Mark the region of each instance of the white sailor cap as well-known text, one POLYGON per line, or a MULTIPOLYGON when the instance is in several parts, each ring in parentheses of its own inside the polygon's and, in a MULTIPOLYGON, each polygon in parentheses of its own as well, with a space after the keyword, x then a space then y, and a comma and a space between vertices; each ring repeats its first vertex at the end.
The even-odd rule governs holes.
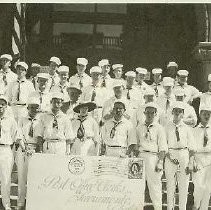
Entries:
POLYGON ((41 65, 36 63, 32 63, 31 66, 32 67, 41 67, 41 65))
POLYGON ((98 66, 93 66, 90 70, 90 74, 95 72, 96 73, 102 73, 102 69, 98 66))
MULTIPOLYGON (((52 91, 51 94, 51 99, 55 98, 60 99, 62 99, 63 101, 64 97, 64 94, 62 92, 56 91, 52 91)), ((55 86, 54 85, 54 87, 55 87, 55 86)))
POLYGON ((203 104, 199 107, 199 111, 200 113, 203 109, 203 111, 207 111, 211 112, 211 106, 208 106, 204 104, 203 104))
POLYGON ((176 73, 180 76, 184 76, 187 77, 189 73, 187 70, 180 70, 176 73))
POLYGON ((12 61, 12 56, 9 54, 2 54, 0 57, 0 59, 4 59, 3 58, 10 60, 8 61, 12 61))
POLYGON ((149 95, 155 95, 155 90, 151 88, 148 88, 148 90, 147 88, 145 92, 144 90, 144 96, 149 95))
POLYGON ((0 96, 0 100, 4 100, 6 103, 7 105, 8 103, 8 99, 5 95, 1 94, 0 96))
POLYGON ((69 73, 69 68, 70 67, 63 65, 59 67, 58 70, 59 74, 61 72, 63 72, 69 73))
POLYGON ((147 74, 147 70, 148 69, 139 67, 135 69, 137 70, 136 71, 137 73, 146 75, 147 74))
POLYGON ((113 71, 114 70, 118 68, 123 68, 123 65, 121 64, 113 64, 112 67, 113 71))
POLYGON ((208 82, 211 82, 211 74, 209 74, 208 77, 208 82))
POLYGON ((88 60, 85 58, 77 58, 77 64, 80 64, 86 66, 88 64, 88 60))
POLYGON ((24 62, 20 61, 22 62, 18 62, 16 66, 21 66, 27 70, 28 70, 28 65, 24 62))
POLYGON ((106 65, 110 65, 109 62, 109 60, 107 59, 103 59, 98 62, 98 66, 102 67, 106 65))
POLYGON ((50 62, 53 62, 57 64, 58 66, 61 65, 61 60, 57 57, 54 56, 50 58, 50 62))
POLYGON ((37 76, 37 78, 42 78, 48 80, 50 77, 49 73, 38 73, 37 76))
POLYGON ((167 68, 172 67, 177 67, 178 69, 178 64, 175 62, 169 62, 167 66, 167 68))
POLYGON ((30 96, 30 98, 29 96, 27 102, 28 106, 30 104, 35 104, 40 105, 40 101, 38 97, 34 97, 30 96))
POLYGON ((118 87, 124 87, 123 84, 124 83, 120 80, 115 80, 113 83, 113 88, 118 87))
POLYGON ((160 68, 156 68, 152 69, 152 74, 162 74, 162 69, 160 68))
POLYGON ((185 96, 186 95, 184 90, 180 89, 176 89, 174 92, 174 95, 177 96, 185 96))
POLYGON ((184 110, 186 105, 185 102, 179 101, 177 101, 172 104, 172 109, 183 109, 184 110))
POLYGON ((130 77, 134 77, 135 78, 136 77, 136 73, 133 71, 129 71, 125 73, 125 76, 130 77))
POLYGON ((145 109, 149 107, 156 108, 154 109, 158 110, 158 105, 154 102, 148 102, 150 103, 146 103, 144 106, 144 110, 145 109))
POLYGON ((174 79, 170 77, 164 77, 163 80, 163 86, 174 86, 174 79))

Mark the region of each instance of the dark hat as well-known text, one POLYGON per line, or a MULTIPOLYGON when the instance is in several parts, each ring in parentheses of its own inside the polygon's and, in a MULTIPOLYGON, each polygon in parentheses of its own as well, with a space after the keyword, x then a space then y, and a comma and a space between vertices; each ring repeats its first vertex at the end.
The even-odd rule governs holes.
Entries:
POLYGON ((81 108, 84 107, 88 107, 88 112, 91 112, 92 111, 97 107, 95 103, 93 102, 81 102, 80 104, 73 108, 73 111, 77 113, 79 113, 81 108))

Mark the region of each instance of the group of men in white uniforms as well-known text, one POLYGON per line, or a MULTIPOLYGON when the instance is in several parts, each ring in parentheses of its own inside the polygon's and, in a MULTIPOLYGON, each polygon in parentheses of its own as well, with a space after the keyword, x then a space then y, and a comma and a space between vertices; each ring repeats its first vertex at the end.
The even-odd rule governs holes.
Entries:
POLYGON ((211 84, 211 75, 208 76, 209 91, 203 94, 194 87, 187 83, 188 70, 179 70, 176 62, 169 62, 167 70, 176 69, 177 78, 167 77, 162 78, 162 69, 156 68, 152 70, 153 82, 150 86, 144 81, 148 73, 147 69, 138 67, 133 71, 125 72, 125 79, 123 79, 123 64, 112 65, 115 78, 109 77, 110 65, 109 60, 105 59, 100 60, 97 66, 91 67, 89 71, 90 76, 85 72, 88 62, 87 58, 78 58, 76 67, 77 73, 69 78, 69 67, 63 65, 59 57, 51 57, 49 61, 49 72, 38 72, 33 82, 25 78, 29 66, 24 62, 18 62, 16 66, 16 74, 10 70, 12 55, 5 54, 0 57, 2 68, 0 72, 0 84, 1 88, 0 103, 0 143, 1 191, 3 204, 6 210, 11 209, 10 202, 10 192, 11 174, 13 163, 13 154, 11 148, 15 142, 18 148, 15 160, 18 170, 18 187, 19 191, 18 210, 24 209, 25 202, 28 161, 34 152, 39 152, 63 155, 103 155, 122 158, 135 156, 142 158, 145 162, 146 179, 153 205, 156 210, 162 209, 162 185, 161 178, 164 171, 167 181, 167 208, 172 210, 174 206, 174 195, 177 180, 179 191, 179 209, 186 209, 189 181, 191 173, 195 184, 194 197, 194 209, 207 209, 210 197, 211 143, 210 123, 211 105, 210 100, 211 84), (194 98, 201 98, 199 111, 200 122, 197 126, 197 119, 195 110, 191 105, 194 98))

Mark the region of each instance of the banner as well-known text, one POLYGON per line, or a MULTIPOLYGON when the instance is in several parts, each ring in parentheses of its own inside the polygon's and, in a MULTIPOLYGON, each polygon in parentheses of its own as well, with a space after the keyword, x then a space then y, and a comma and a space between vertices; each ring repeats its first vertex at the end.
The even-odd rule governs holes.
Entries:
POLYGON ((71 210, 69 209, 79 210, 143 210, 144 202, 145 176, 143 159, 137 158, 117 158, 109 157, 87 156, 62 156, 51 154, 34 154, 29 162, 27 190, 27 197, 26 210, 71 210))

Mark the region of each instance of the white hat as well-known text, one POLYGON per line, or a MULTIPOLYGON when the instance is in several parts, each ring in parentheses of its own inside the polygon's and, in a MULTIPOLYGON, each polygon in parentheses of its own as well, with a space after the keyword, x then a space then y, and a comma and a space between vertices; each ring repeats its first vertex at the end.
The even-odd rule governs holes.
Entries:
POLYGON ((170 77, 164 77, 163 80, 163 86, 174 86, 174 79, 170 77))
POLYGON ((144 92, 144 96, 149 95, 155 95, 155 90, 151 88, 150 88, 146 89, 146 91, 144 92))
POLYGON ((109 60, 107 59, 103 59, 98 62, 98 66, 103 67, 101 66, 110 65, 109 62, 109 60))
POLYGON ((174 95, 177 96, 185 96, 186 95, 184 90, 180 89, 176 89, 174 92, 174 95))
POLYGON ((157 111, 158 109, 158 105, 154 102, 149 102, 150 103, 146 103, 144 106, 145 110, 147 107, 151 107, 156 109, 157 111))
POLYGON ((137 69, 136 67, 136 72, 140 74, 145 74, 146 75, 147 73, 147 69, 139 67, 137 69))
POLYGON ((169 62, 167 66, 167 68, 172 67, 177 67, 178 69, 178 64, 175 62, 169 62))
POLYGON ((179 109, 183 109, 184 110, 186 106, 186 103, 181 101, 177 101, 172 104, 172 109, 178 108, 179 109))
POLYGON ((28 69, 28 65, 24 62, 18 62, 16 66, 21 66, 24 67, 27 71, 28 69))
POLYGON ((50 62, 53 62, 57 64, 58 66, 61 65, 61 60, 57 57, 54 56, 50 58, 50 62))
POLYGON ((211 74, 209 74, 208 77, 208 82, 210 82, 211 80, 211 74))
POLYGON ((136 77, 136 73, 133 71, 129 71, 125 73, 125 76, 130 77, 134 77, 135 78, 136 77))
POLYGON ((189 73, 187 70, 180 70, 176 73, 180 76, 186 76, 187 77, 189 73))
POLYGON ((123 82, 120 80, 115 80, 113 83, 113 88, 118 87, 123 87, 123 82))
POLYGON ((51 94, 51 99, 55 98, 60 99, 62 99, 63 101, 64 97, 63 95, 65 95, 61 92, 57 91, 52 91, 51 94))
POLYGON ((86 66, 88 64, 88 60, 85 58, 77 58, 77 64, 80 64, 86 66))
POLYGON ((4 54, 0 56, 0 59, 5 58, 9 60, 10 61, 12 61, 12 56, 9 54, 4 54))
POLYGON ((152 74, 162 74, 162 69, 160 68, 156 68, 152 69, 152 74))
POLYGON ((40 105, 40 101, 38 97, 34 97, 30 96, 32 97, 28 97, 27 103, 28 105, 31 104, 35 104, 40 105))
POLYGON ((203 109, 203 111, 207 111, 211 112, 211 106, 208 106, 204 104, 199 107, 199 111, 200 113, 203 109))
POLYGON ((36 63, 32 63, 31 66, 32 67, 41 67, 41 65, 36 63))
POLYGON ((37 78, 43 78, 48 80, 50 77, 49 73, 38 73, 37 76, 37 78))
POLYGON ((6 96, 2 94, 0 95, 0 99, 6 101, 4 102, 8 103, 8 100, 6 96))
POLYGON ((123 65, 121 64, 113 64, 112 67, 113 71, 114 70, 118 68, 123 68, 123 65))
POLYGON ((69 73, 69 67, 64 65, 63 65, 58 68, 58 72, 65 72, 69 73))
POLYGON ((90 74, 95 72, 96 73, 102 73, 102 69, 98 66, 93 66, 90 70, 90 74))

